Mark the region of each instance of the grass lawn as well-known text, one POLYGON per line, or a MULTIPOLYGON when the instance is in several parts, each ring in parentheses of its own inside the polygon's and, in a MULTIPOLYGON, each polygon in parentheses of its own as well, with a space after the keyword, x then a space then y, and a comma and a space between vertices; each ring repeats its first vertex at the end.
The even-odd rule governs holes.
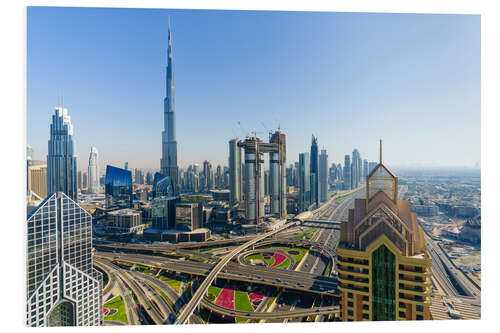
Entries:
POLYGON ((275 261, 274 257, 271 256, 269 259, 264 259, 263 257, 264 262, 266 263, 267 267, 270 267, 275 261))
POLYGON ((181 281, 174 278, 171 278, 161 275, 160 274, 159 279, 162 281, 166 283, 170 286, 177 292, 179 292, 181 281))
POLYGON ((168 280, 170 281, 165 282, 169 285, 177 292, 179 292, 181 283, 181 281, 177 280, 168 280))
POLYGON ((208 298, 213 302, 216 300, 219 295, 221 291, 221 288, 216 287, 212 286, 209 286, 208 291, 208 298))
POLYGON ((287 252, 294 258, 296 262, 296 266, 299 263, 307 252, 308 250, 304 248, 288 248, 283 250, 287 251, 287 252), (296 251, 300 253, 298 254, 293 254, 289 253, 291 251, 296 251))
POLYGON ((257 259, 264 260, 262 254, 258 253, 251 255, 245 258, 248 261, 252 259, 257 259))
POLYGON ((115 309, 118 311, 114 314, 109 316, 105 316, 103 320, 111 320, 123 322, 123 323, 128 324, 128 321, 123 300, 122 300, 121 296, 117 296, 112 299, 104 304, 104 307, 110 309, 115 309))
POLYGON ((156 272, 152 270, 149 267, 137 264, 135 266, 138 271, 148 274, 153 274, 156 272))
POLYGON ((319 229, 314 229, 301 235, 295 236, 292 238, 298 239, 302 239, 304 238, 311 239, 318 230, 319 229))
POLYGON ((275 268, 287 268, 290 264, 290 259, 287 258, 287 259, 280 264, 274 267, 275 268))
MULTIPOLYGON (((254 310, 251 304, 247 293, 245 292, 237 291, 236 289, 235 294, 235 310, 250 312, 253 312, 254 310)), ((237 323, 242 322, 246 322, 249 320, 246 318, 236 318, 237 323)))

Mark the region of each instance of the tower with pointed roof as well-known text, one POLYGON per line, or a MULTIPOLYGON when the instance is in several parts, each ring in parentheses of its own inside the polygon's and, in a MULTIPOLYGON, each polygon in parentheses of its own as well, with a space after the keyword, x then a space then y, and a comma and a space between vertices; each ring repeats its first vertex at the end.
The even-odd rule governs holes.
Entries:
POLYGON ((354 208, 348 211, 348 221, 342 222, 340 240, 336 248, 338 280, 341 293, 341 317, 342 321, 383 320, 419 320, 430 319, 431 286, 430 277, 431 260, 426 251, 423 231, 417 222, 417 215, 410 211, 410 203, 405 200, 398 200, 398 179, 382 162, 382 142, 380 141, 380 162, 366 178, 366 198, 355 200, 354 208))
POLYGON ((174 196, 179 194, 177 155, 177 145, 175 131, 175 118, 174 95, 174 78, 173 65, 172 42, 170 24, 170 20, 169 18, 167 55, 166 82, 166 96, 164 100, 164 130, 162 133, 162 157, 160 163, 160 167, 161 173, 171 179, 174 192, 174 196))

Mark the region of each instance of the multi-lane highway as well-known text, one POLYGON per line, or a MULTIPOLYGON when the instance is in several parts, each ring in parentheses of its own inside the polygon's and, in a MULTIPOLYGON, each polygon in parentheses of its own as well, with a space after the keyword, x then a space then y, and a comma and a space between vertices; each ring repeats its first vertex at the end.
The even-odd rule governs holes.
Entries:
POLYGON ((230 261, 242 251, 264 239, 282 231, 292 226, 294 226, 298 223, 289 223, 269 232, 255 237, 251 240, 238 247, 222 258, 213 268, 202 283, 177 319, 176 323, 181 324, 185 324, 193 312, 195 308, 199 306, 202 298, 206 293, 209 287, 215 279, 217 275, 222 271, 229 261, 230 261))

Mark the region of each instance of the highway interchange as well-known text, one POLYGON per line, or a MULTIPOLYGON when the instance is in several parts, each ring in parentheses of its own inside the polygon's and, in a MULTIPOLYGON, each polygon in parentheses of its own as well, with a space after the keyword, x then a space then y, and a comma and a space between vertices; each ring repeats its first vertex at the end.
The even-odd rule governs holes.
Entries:
MULTIPOLYGON (((331 320, 338 311, 338 294, 334 260, 335 256, 334 250, 340 235, 340 221, 347 220, 348 209, 353 207, 355 199, 365 197, 364 187, 350 193, 339 193, 331 197, 328 201, 305 218, 288 223, 278 229, 265 234, 199 243, 179 244, 156 243, 152 244, 95 244, 95 264, 110 278, 102 295, 106 298, 118 294, 123 297, 129 324, 181 324, 192 323, 201 324, 205 322, 200 316, 200 308, 207 309, 221 318, 244 318, 251 322, 285 322, 313 320, 318 321, 331 320), (220 280, 266 290, 264 299, 254 312, 236 311, 219 306, 207 299, 207 288, 220 280), (269 246, 273 243, 294 246, 307 246, 309 250, 293 270, 244 265, 237 259, 238 255, 262 246, 269 246), (183 275, 181 288, 178 293, 166 283, 151 275, 129 269, 116 263, 147 266, 156 271, 183 275), (316 230, 311 239, 298 240, 296 236, 312 230, 316 230), (219 248, 204 252, 198 250, 207 246, 219 248), (194 281, 187 292, 186 285, 189 280, 194 281), (141 306, 135 305, 134 296, 141 306)), ((433 240, 426 236, 426 242, 429 254, 433 260, 432 271, 434 288, 446 295, 468 296, 471 303, 480 303, 480 289, 464 278, 463 273, 454 267, 433 240)))

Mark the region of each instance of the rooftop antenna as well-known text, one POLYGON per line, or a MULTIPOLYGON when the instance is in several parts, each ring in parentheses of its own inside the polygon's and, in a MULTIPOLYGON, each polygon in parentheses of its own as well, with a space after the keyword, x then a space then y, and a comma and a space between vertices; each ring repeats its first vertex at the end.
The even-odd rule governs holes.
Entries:
POLYGON ((382 164, 382 139, 380 139, 380 158, 379 156, 380 162, 378 163, 382 164))

